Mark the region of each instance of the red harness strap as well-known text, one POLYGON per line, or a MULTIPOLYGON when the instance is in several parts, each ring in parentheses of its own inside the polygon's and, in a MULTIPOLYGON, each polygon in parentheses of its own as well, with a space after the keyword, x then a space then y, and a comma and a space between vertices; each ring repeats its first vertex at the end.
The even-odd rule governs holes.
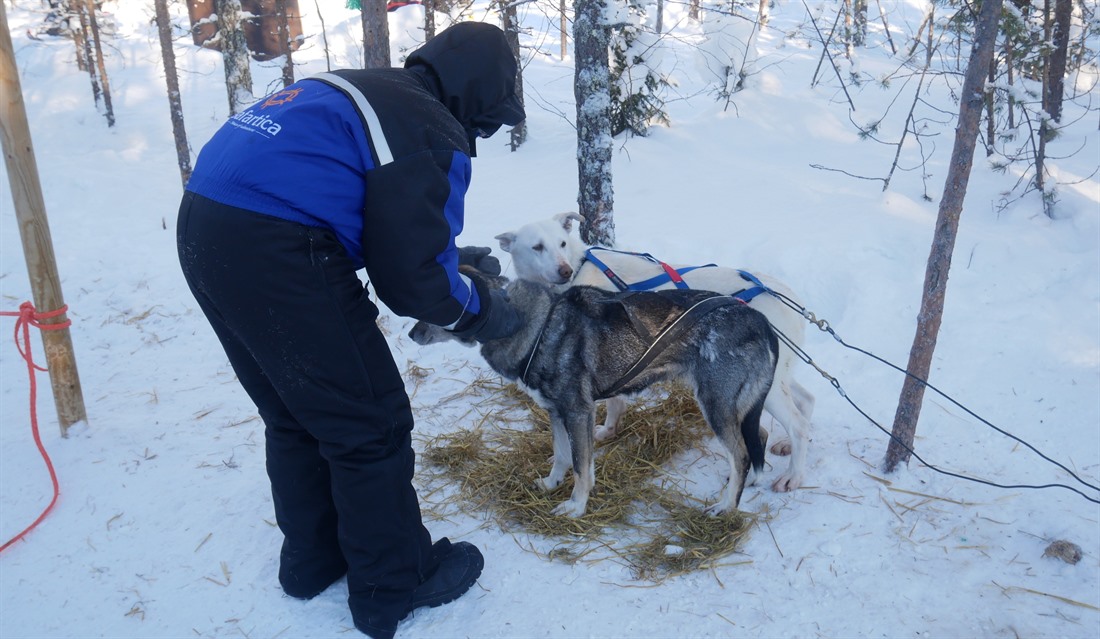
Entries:
POLYGON ((663 261, 659 261, 660 266, 677 286, 679 288, 685 287, 683 279, 678 271, 663 261))

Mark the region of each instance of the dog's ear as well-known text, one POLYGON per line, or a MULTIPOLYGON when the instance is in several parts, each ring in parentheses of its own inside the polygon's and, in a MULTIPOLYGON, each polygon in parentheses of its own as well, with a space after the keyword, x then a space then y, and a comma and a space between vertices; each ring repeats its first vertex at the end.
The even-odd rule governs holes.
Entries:
POLYGON ((558 214, 553 217, 554 220, 561 224, 564 230, 571 231, 573 221, 582 222, 584 221, 584 217, 575 212, 566 212, 558 214))
POLYGON ((517 236, 514 232, 508 232, 495 236, 498 241, 501 249, 506 252, 511 252, 511 248, 515 241, 517 236))

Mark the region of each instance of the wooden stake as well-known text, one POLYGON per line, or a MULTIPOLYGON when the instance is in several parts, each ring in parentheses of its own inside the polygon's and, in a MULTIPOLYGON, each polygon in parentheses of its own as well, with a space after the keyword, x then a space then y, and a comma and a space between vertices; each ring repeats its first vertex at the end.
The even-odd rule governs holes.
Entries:
MULTIPOLYGON (((35 306, 42 313, 62 308, 64 304, 27 118, 4 3, 0 1, 0 135, 35 306)), ((87 418, 69 328, 41 332, 61 433, 64 438, 70 426, 87 418)), ((55 324, 67 322, 67 314, 61 314, 54 318, 43 320, 42 324, 55 324)))

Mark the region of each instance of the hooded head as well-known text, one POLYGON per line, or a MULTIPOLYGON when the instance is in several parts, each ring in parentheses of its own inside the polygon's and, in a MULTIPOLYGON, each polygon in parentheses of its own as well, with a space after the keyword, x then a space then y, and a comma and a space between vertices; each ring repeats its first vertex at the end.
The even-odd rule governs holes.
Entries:
POLYGON ((446 29, 408 56, 405 67, 421 76, 428 87, 443 103, 469 135, 471 154, 475 154, 475 141, 477 137, 489 137, 503 125, 516 125, 525 119, 525 113, 516 91, 517 63, 503 31, 493 25, 477 22, 461 22, 446 29))

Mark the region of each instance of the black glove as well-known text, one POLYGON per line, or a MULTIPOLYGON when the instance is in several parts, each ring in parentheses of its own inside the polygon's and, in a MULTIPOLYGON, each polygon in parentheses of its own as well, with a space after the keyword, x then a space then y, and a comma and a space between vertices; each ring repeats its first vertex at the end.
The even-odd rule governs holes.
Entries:
POLYGON ((467 246, 458 248, 459 257, 458 261, 459 265, 468 265, 477 269, 490 275, 497 276, 501 274, 501 267, 498 259, 490 255, 491 251, 490 247, 467 246))
POLYGON ((519 312, 511 304, 502 290, 489 291, 483 283, 474 279, 474 284, 479 296, 481 308, 477 316, 470 321, 468 326, 462 326, 461 322, 453 332, 456 336, 465 339, 471 338, 483 342, 507 337, 514 334, 521 328, 523 321, 519 312))

